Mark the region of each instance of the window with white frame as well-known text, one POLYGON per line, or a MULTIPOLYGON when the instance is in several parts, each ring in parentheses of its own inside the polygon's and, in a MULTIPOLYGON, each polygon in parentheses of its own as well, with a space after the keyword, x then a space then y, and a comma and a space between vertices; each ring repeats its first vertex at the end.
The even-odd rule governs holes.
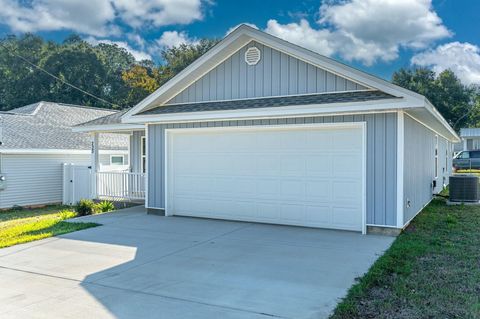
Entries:
POLYGON ((110 165, 124 165, 125 161, 125 159, 124 155, 111 155, 110 158, 110 165))
POLYGON ((434 162, 435 168, 435 178, 438 178, 438 168, 439 164, 438 159, 438 144, 439 140, 438 139, 438 135, 435 135, 435 149, 434 153, 435 157, 435 164, 434 162))
POLYGON ((144 173, 146 173, 146 140, 145 136, 142 136, 141 139, 141 171, 144 173))

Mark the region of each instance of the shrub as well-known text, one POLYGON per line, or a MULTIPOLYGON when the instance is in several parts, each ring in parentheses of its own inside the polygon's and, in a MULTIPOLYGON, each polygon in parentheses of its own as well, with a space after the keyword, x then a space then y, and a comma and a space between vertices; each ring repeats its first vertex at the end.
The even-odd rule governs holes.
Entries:
POLYGON ((73 211, 69 210, 62 210, 64 211, 60 211, 59 214, 61 220, 69 219, 77 216, 77 213, 73 211))
POLYGON ((96 204, 91 200, 87 199, 81 199, 78 203, 76 207, 76 212, 77 212, 79 216, 84 216, 99 213, 98 208, 96 204))
POLYGON ((99 212, 109 212, 115 210, 115 207, 113 203, 109 201, 103 201, 98 203, 97 202, 96 206, 99 212))

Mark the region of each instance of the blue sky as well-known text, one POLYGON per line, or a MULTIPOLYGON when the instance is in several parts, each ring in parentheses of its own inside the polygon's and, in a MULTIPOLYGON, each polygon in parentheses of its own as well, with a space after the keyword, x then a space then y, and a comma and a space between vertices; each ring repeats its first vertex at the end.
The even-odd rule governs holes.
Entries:
POLYGON ((223 37, 229 29, 241 23, 249 23, 260 29, 389 80, 393 71, 416 64, 430 67, 439 72, 447 68, 453 69, 465 84, 480 84, 480 34, 477 30, 480 12, 480 0, 361 0, 289 1, 285 0, 269 1, 248 0, 236 1, 208 0, 98 0, 94 1, 76 0, 0 0, 0 36, 12 33, 32 32, 59 42, 70 33, 77 33, 91 43, 112 42, 129 49, 138 59, 151 58, 159 62, 159 52, 165 47, 184 42, 194 42, 203 37, 223 37))

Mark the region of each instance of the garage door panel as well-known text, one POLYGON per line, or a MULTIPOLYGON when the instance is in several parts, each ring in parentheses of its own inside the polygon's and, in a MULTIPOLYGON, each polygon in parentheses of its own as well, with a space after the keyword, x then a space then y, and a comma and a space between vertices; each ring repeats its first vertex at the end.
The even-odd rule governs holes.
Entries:
POLYGON ((307 221, 316 225, 332 225, 333 215, 332 207, 330 206, 320 206, 316 205, 318 206, 306 206, 306 219, 307 221))
POLYGON ((322 202, 331 201, 332 197, 331 181, 327 179, 324 180, 306 181, 305 186, 305 199, 308 201, 317 201, 322 202))
POLYGON ((316 155, 312 155, 306 156, 306 161, 305 166, 307 176, 316 176, 329 177, 333 175, 333 163, 331 154, 320 154, 316 155))
POLYGON ((305 198, 305 184, 303 180, 293 179, 289 180, 281 180, 280 183, 280 197, 284 200, 303 201, 305 198))
POLYGON ((354 230, 358 229, 358 224, 361 224, 361 219, 362 219, 361 215, 357 213, 359 208, 354 206, 352 207, 333 207, 332 211, 333 221, 334 224, 341 228, 354 230))
POLYGON ((336 150, 351 149, 355 149, 360 151, 362 148, 362 134, 352 134, 346 130, 338 130, 333 133, 333 139, 332 148, 336 150))
POLYGON ((342 229, 362 230, 363 188, 363 130, 359 127, 312 127, 303 129, 275 128, 266 130, 252 127, 248 132, 243 129, 233 129, 213 131, 206 129, 189 131, 184 129, 179 135, 172 129, 168 140, 170 153, 168 155, 167 210, 169 214, 285 224, 342 229), (336 143, 348 143, 337 147, 336 143))

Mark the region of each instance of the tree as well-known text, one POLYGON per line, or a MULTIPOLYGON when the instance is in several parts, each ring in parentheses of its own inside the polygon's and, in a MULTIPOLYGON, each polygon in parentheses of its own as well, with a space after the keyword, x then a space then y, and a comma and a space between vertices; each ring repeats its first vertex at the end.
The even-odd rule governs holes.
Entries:
POLYGON ((20 56, 67 82, 101 98, 117 105, 122 108, 133 106, 171 78, 215 45, 219 41, 205 39, 193 44, 185 44, 163 50, 161 54, 162 64, 158 65, 149 60, 141 61, 136 61, 130 53, 114 44, 108 44, 102 43, 93 45, 85 41, 79 36, 74 34, 67 37, 62 43, 48 42, 38 36, 31 34, 26 34, 20 37, 10 36, 0 40, 0 110, 7 110, 43 100, 110 108, 112 105, 85 94, 59 81, 24 61, 20 56))
POLYGON ((412 69, 401 69, 393 74, 392 81, 393 83, 423 95, 434 105, 449 123, 457 129, 463 126, 470 125, 472 119, 470 115, 475 97, 476 91, 473 87, 469 87, 461 83, 461 82, 451 70, 445 70, 437 75, 432 70, 425 68, 416 68, 412 69))
POLYGON ((128 85, 130 89, 128 93, 127 101, 134 104, 143 99, 158 88, 159 86, 156 78, 158 77, 158 69, 154 68, 150 68, 145 66, 139 65, 135 65, 128 70, 122 72, 122 78, 124 82, 128 85))
POLYGON ((157 80, 159 85, 162 85, 189 65, 209 50, 220 41, 217 39, 201 39, 198 43, 188 44, 181 44, 178 46, 171 47, 163 50, 161 54, 164 64, 159 67, 158 78, 157 80))

